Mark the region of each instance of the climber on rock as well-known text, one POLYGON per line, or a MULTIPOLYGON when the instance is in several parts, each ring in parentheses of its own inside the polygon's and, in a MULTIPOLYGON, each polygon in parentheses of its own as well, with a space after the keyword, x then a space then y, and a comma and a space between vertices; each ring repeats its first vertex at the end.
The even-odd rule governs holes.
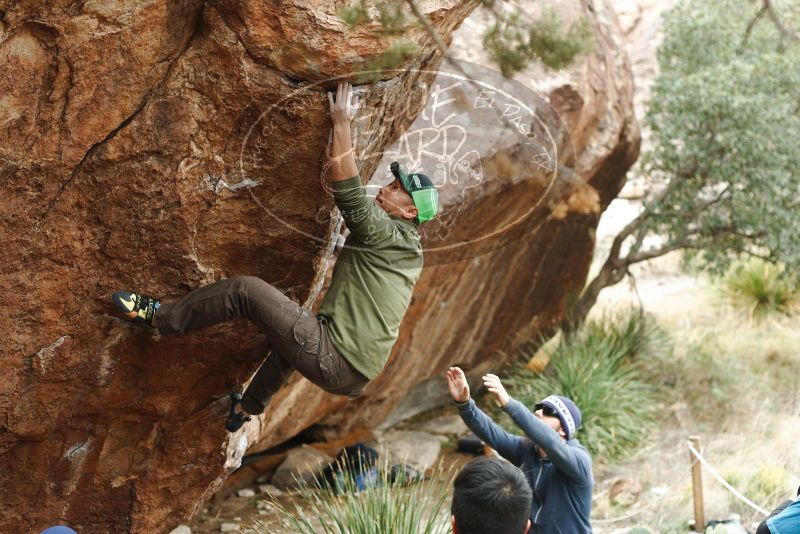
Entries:
POLYGON ((522 469, 533 491, 531 514, 531 531, 540 534, 588 534, 592 532, 590 524, 592 489, 594 484, 590 454, 574 437, 581 424, 581 412, 570 398, 551 394, 535 405, 532 412, 519 401, 511 398, 496 374, 483 375, 483 384, 494 397, 499 406, 523 432, 524 436, 510 434, 498 425, 478 407, 470 395, 470 389, 464 372, 458 367, 450 367, 445 374, 449 391, 463 421, 470 430, 507 460, 522 469))
POLYGON ((399 326, 410 302, 411 293, 424 265, 418 226, 436 216, 438 208, 438 194, 432 182, 424 174, 405 174, 396 162, 390 167, 396 180, 381 188, 374 202, 368 199, 356 166, 351 138, 351 123, 358 108, 349 83, 340 83, 335 96, 328 94, 333 130, 333 144, 331 152, 331 186, 335 201, 350 232, 335 265, 331 283, 317 314, 301 307, 268 283, 256 277, 240 276, 221 280, 194 290, 173 303, 162 303, 151 297, 126 291, 115 292, 111 301, 134 323, 156 328, 162 333, 184 333, 238 317, 247 318, 261 330, 271 345, 271 354, 261 366, 244 393, 230 393, 231 404, 225 427, 230 432, 236 431, 254 415, 261 414, 294 369, 327 392, 354 398, 362 393, 367 383, 382 371, 398 335, 399 326))

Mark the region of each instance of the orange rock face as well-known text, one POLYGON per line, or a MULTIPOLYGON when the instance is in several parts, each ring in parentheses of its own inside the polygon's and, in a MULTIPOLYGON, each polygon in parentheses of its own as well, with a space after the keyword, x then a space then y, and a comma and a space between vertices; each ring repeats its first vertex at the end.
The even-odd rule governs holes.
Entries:
MULTIPOLYGON (((329 130, 325 89, 367 65, 361 57, 390 49, 398 37, 381 36, 374 24, 349 32, 338 19, 334 2, 215 2, 154 0, 147 2, 0 2, 0 176, 3 250, 0 275, 0 532, 25 532, 66 521, 80 532, 165 532, 192 513, 218 488, 243 452, 276 445, 316 423, 337 434, 380 424, 415 384, 436 376, 451 362, 484 367, 558 319, 570 295, 582 287, 592 254, 593 232, 600 210, 617 192, 638 149, 638 131, 632 116, 630 75, 621 51, 612 43, 615 29, 589 11, 599 45, 558 87, 544 92, 540 123, 554 133, 557 174, 520 170, 520 147, 511 142, 494 149, 488 137, 479 158, 483 176, 505 177, 472 184, 467 180, 442 182, 443 218, 426 230, 427 264, 388 367, 357 402, 330 397, 297 377, 275 399, 269 415, 233 437, 224 432, 225 394, 247 381, 268 352, 254 327, 239 321, 184 336, 158 336, 118 320, 108 304, 112 291, 130 287, 168 300, 218 278, 246 274, 260 276, 300 301, 318 302, 333 262, 330 252, 337 236, 336 213, 323 185, 329 130), (477 234, 491 236, 475 246, 460 246, 477 234), (492 240, 493 230, 510 227, 492 240)), ((388 76, 361 84, 362 110, 356 129, 362 175, 371 176, 386 163, 381 156, 421 112, 441 61, 424 32, 410 23, 405 35, 423 48, 388 76)), ((477 4, 472 1, 428 2, 421 6, 446 40, 477 4)))

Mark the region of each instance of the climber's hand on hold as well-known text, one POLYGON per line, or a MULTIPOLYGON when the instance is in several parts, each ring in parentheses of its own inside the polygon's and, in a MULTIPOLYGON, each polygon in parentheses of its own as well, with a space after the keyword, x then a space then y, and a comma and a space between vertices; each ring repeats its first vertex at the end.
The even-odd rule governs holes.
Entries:
POLYGON ((358 99, 353 100, 353 90, 350 82, 340 82, 338 86, 335 97, 331 92, 328 92, 328 96, 331 118, 334 126, 345 125, 349 126, 358 111, 359 105, 358 99))
POLYGON ((445 374, 448 384, 449 391, 454 401, 460 403, 468 402, 470 398, 470 389, 466 378, 462 370, 458 367, 450 367, 445 374))
POLYGON ((351 123, 358 109, 358 102, 352 103, 352 86, 347 81, 338 84, 335 100, 332 93, 328 92, 328 98, 333 129, 332 142, 330 157, 331 161, 331 179, 335 182, 344 180, 358 175, 358 169, 354 157, 350 128, 351 123))

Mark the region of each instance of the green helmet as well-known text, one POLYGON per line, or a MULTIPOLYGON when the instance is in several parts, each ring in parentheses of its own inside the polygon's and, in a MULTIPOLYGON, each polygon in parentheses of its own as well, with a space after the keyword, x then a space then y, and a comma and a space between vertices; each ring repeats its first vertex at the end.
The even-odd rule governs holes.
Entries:
POLYGON ((392 173, 411 197, 418 210, 418 214, 416 220, 417 223, 422 223, 434 218, 438 211, 438 192, 430 179, 425 175, 421 173, 417 173, 407 174, 402 171, 398 162, 393 162, 390 166, 392 173))

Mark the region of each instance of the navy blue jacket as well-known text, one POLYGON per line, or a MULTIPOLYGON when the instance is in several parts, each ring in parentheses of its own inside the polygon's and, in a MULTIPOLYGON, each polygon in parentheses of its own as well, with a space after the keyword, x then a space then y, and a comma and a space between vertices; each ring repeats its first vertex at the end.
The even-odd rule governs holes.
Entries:
POLYGON ((590 517, 593 480, 591 458, 587 450, 575 439, 566 441, 545 423, 535 416, 519 401, 512 399, 504 409, 525 433, 525 437, 510 434, 497 425, 470 399, 467 403, 457 404, 461 418, 474 433, 498 452, 501 456, 522 469, 533 491, 533 499, 531 511, 531 534, 582 534, 591 533, 590 517), (548 458, 542 460, 537 453, 538 447, 547 453, 548 458))

